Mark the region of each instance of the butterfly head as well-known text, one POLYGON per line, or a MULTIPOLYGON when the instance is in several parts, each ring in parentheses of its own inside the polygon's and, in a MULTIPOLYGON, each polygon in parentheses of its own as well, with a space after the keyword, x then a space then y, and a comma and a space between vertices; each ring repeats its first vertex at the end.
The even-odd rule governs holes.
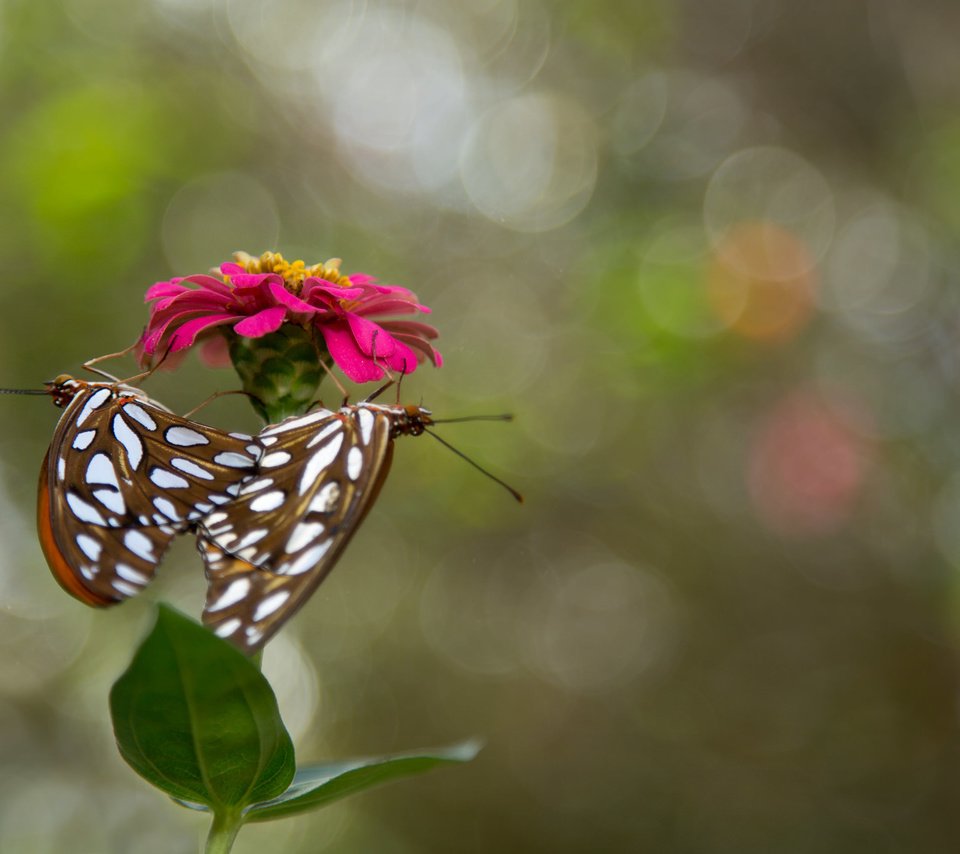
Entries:
POLYGON ((396 438, 402 435, 418 436, 423 434, 427 428, 434 423, 431 411, 421 406, 415 405, 383 405, 368 403, 361 403, 354 407, 346 408, 344 412, 350 409, 366 409, 388 414, 391 421, 391 438, 396 438))
POLYGON ((61 374, 51 380, 44 383, 46 391, 52 396, 55 406, 62 408, 66 407, 81 390, 87 387, 88 383, 77 379, 68 374, 61 374))
POLYGON ((422 434, 428 426, 433 425, 432 412, 424 407, 412 405, 399 406, 394 410, 395 416, 393 427, 394 435, 405 435, 418 436, 422 434))

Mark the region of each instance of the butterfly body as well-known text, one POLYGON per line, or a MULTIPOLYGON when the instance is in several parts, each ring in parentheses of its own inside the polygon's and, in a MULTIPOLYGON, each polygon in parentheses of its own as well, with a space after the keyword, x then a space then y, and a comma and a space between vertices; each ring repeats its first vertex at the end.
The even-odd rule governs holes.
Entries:
POLYGON ((42 549, 57 581, 72 595, 91 606, 108 606, 137 593, 148 583, 174 536, 191 528, 217 505, 228 503, 239 490, 239 482, 254 468, 261 449, 248 435, 227 433, 177 416, 136 388, 117 382, 87 382, 63 374, 45 385, 56 406, 64 409, 42 466, 38 494, 38 531, 42 549))
POLYGON ((342 407, 339 411, 319 410, 266 427, 254 440, 262 447, 257 473, 243 481, 236 500, 207 516, 199 527, 198 549, 205 563, 209 585, 203 619, 214 631, 249 652, 259 648, 299 609, 328 574, 369 511, 389 472, 394 440, 402 435, 419 435, 432 423, 430 411, 417 406, 386 406, 366 402, 342 407))

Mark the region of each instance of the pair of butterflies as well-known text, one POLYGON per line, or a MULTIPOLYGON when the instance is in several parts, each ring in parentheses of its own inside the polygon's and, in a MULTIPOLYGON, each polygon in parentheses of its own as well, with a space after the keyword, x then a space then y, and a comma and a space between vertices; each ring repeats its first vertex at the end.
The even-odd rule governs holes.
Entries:
POLYGON ((148 584, 175 535, 194 530, 209 584, 202 620, 216 633, 249 654, 260 648, 304 603, 329 572, 370 509, 389 471, 395 437, 421 434, 432 421, 429 411, 417 406, 390 406, 364 402, 332 411, 321 409, 267 427, 256 436, 225 432, 176 415, 138 389, 120 382, 87 382, 63 374, 45 385, 57 406, 64 408, 41 471, 38 501, 38 526, 41 545, 55 577, 68 592, 91 606, 108 606, 135 595, 148 584))

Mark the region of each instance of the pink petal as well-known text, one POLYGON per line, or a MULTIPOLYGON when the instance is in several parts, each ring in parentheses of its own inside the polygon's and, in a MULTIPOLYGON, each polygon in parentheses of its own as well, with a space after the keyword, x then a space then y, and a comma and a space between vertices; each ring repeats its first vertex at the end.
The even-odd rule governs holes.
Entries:
POLYGON ((439 367, 442 363, 442 358, 439 352, 423 339, 417 336, 412 336, 399 333, 394 333, 397 340, 412 348, 417 354, 418 361, 423 361, 428 358, 434 365, 439 367))
POLYGON ((323 324, 319 326, 325 341, 327 349, 336 364, 351 381, 358 383, 369 382, 383 378, 384 374, 383 370, 361 352, 350 330, 339 324, 323 324))
POLYGON ((348 277, 352 284, 359 286, 364 286, 383 294, 399 294, 412 301, 416 302, 417 298, 415 294, 407 288, 401 286, 378 284, 375 277, 364 274, 353 274, 348 277))
POLYGON ((437 338, 439 334, 437 329, 427 324, 416 321, 400 320, 388 320, 381 321, 381 325, 393 334, 403 334, 409 336, 416 336, 431 340, 437 338))
POLYGON ((162 297, 177 295, 184 292, 189 292, 191 289, 173 282, 165 281, 154 283, 147 291, 144 298, 145 302, 162 297))
POLYGON ((176 353, 167 352, 158 363, 161 370, 172 371, 178 368, 188 354, 187 350, 182 350, 176 353))
POLYGON ((175 283, 182 281, 198 285, 201 289, 229 295, 231 291, 230 285, 208 274, 195 274, 179 279, 173 279, 175 283))
POLYGON ((217 315, 206 315, 187 321, 182 325, 170 336, 168 352, 174 352, 191 346, 195 341, 198 335, 205 330, 212 327, 225 324, 236 319, 237 314, 221 314, 217 315))
MULTIPOLYGON (((394 346, 394 352, 386 360, 387 365, 394 371, 405 374, 412 373, 416 368, 419 360, 416 354, 407 345, 396 339, 392 339, 394 346)), ((378 342, 379 347, 379 337, 378 342)))
POLYGON ((430 313, 430 309, 417 303, 399 299, 381 296, 377 296, 363 301, 355 310, 364 314, 406 314, 418 312, 430 313))
POLYGON ((258 338, 275 331, 282 325, 287 313, 287 308, 280 306, 275 306, 261 311, 238 322, 234 327, 234 331, 243 336, 253 338, 258 338))
MULTIPOLYGON (((182 325, 189 318, 197 314, 197 312, 171 312, 169 316, 159 317, 152 315, 143 336, 143 347, 146 354, 151 355, 157 351, 159 343, 163 338, 170 327, 182 325)), ((210 312, 202 312, 206 315, 210 312)))
POLYGON ((293 294, 281 285, 271 281, 267 286, 269 291, 277 302, 294 312, 312 315, 317 313, 318 308, 300 299, 293 294))
POLYGON ((303 288, 301 292, 307 299, 310 299, 314 293, 322 293, 330 296, 337 300, 344 299, 356 299, 363 296, 365 292, 363 288, 355 288, 343 287, 315 277, 309 277, 305 279, 303 288))
POLYGON ((201 346, 201 358, 209 367, 229 367, 231 364, 228 341, 223 335, 217 334, 207 337, 201 346))
POLYGON ((277 274, 271 273, 260 273, 256 274, 244 273, 240 273, 231 276, 230 281, 235 288, 252 289, 259 288, 265 283, 271 281, 282 284, 282 277, 277 274))
POLYGON ((225 262, 220 265, 220 273, 226 276, 232 276, 245 273, 245 268, 236 263, 230 262, 225 262))
POLYGON ((211 309, 215 311, 224 309, 231 301, 230 297, 207 291, 187 290, 174 296, 161 299, 152 307, 153 314, 159 314, 168 310, 173 309, 180 311, 211 309))
POLYGON ((348 278, 352 284, 359 286, 370 285, 374 285, 376 281, 375 277, 362 273, 356 273, 348 276, 348 278))
POLYGON ((379 325, 357 314, 347 313, 347 321, 350 329, 361 351, 373 357, 379 358, 388 358, 394 353, 396 346, 396 341, 379 325))

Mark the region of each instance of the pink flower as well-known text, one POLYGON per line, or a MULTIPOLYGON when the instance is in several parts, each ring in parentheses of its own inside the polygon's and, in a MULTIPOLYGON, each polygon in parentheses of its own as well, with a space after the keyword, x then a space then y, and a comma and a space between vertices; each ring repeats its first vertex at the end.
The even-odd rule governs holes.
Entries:
POLYGON ((406 288, 379 284, 366 274, 340 275, 338 258, 309 268, 301 261, 287 262, 279 254, 266 253, 258 259, 238 252, 235 262, 220 265, 221 278, 203 274, 157 283, 147 291, 145 301, 153 301, 149 321, 139 344, 143 362, 157 355, 173 354, 205 339, 204 355, 210 362, 225 363, 224 337, 216 333, 228 325, 235 334, 254 339, 278 330, 286 322, 319 332, 332 359, 352 381, 361 383, 384 378, 383 366, 396 373, 411 373, 426 358, 439 367, 443 359, 430 342, 438 336, 436 328, 415 320, 379 319, 385 316, 431 312, 406 288))

